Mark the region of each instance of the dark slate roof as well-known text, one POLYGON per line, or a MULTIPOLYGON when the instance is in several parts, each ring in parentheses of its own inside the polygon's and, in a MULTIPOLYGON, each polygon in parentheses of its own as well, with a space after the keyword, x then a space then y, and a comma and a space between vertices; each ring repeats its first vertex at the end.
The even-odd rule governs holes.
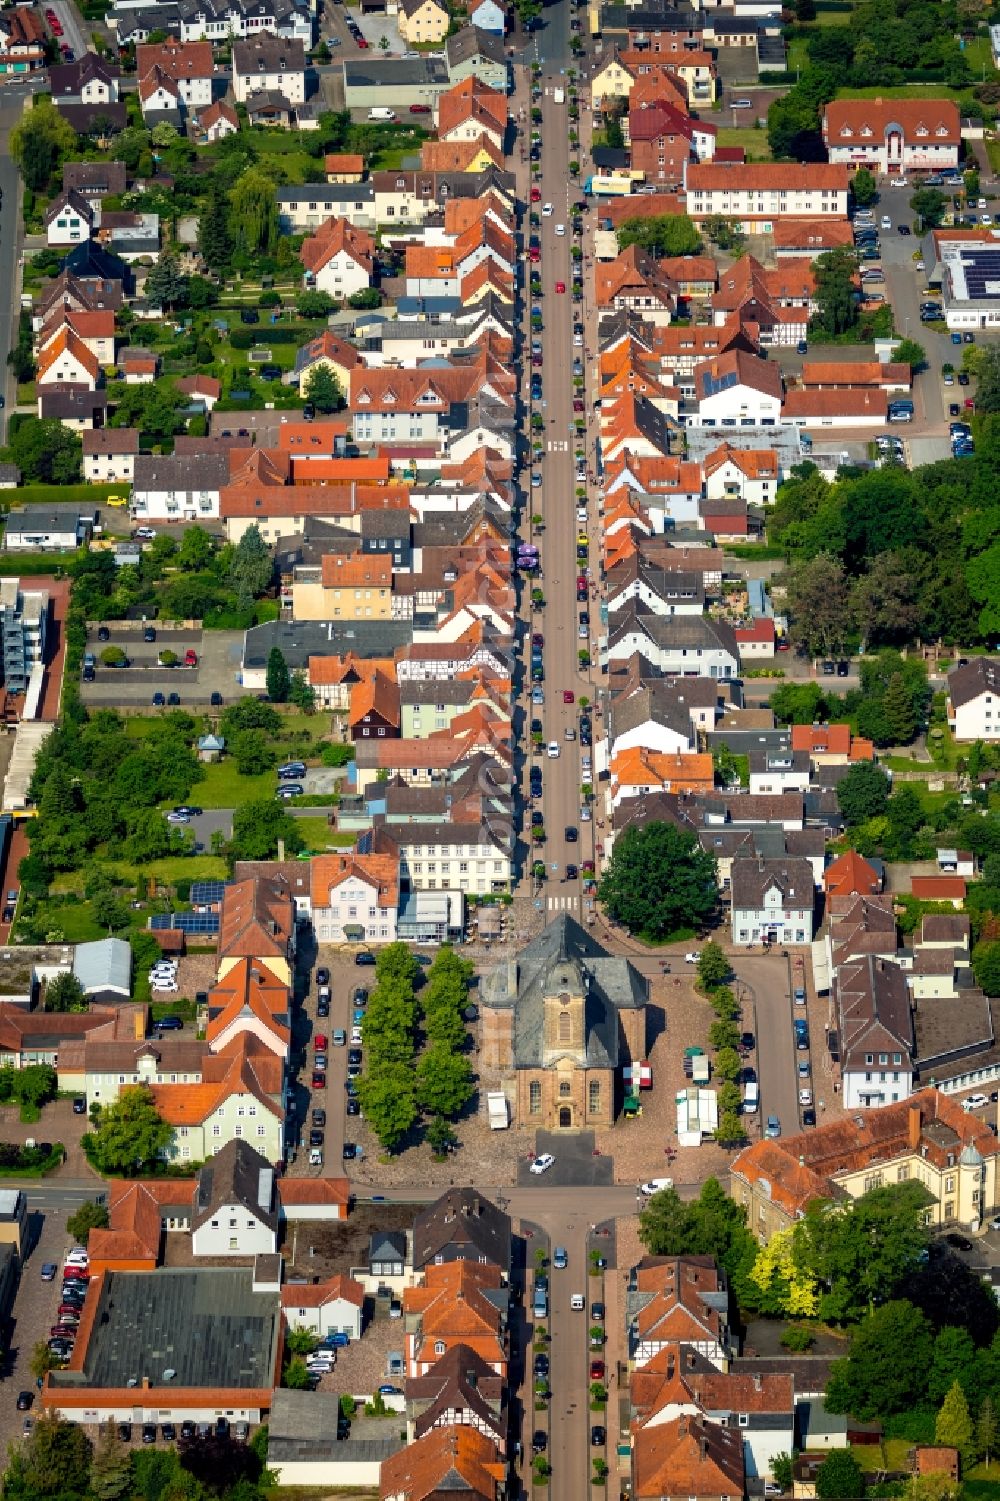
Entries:
POLYGON ((510 1217, 476 1189, 456 1187, 450 1189, 434 1203, 419 1212, 413 1226, 414 1266, 418 1270, 433 1262, 435 1256, 447 1246, 471 1247, 476 1255, 464 1259, 485 1259, 508 1276, 510 1271, 512 1242, 510 1217))
POLYGON ((563 914, 550 924, 513 959, 503 963, 483 978, 482 989, 484 1004, 495 1008, 514 1009, 514 1066, 537 1068, 544 1063, 544 996, 564 991, 586 993, 584 1054, 575 1059, 579 1066, 617 1068, 619 1055, 617 1010, 644 1007, 647 1000, 647 981, 627 959, 611 955, 570 916, 563 914))
POLYGON ((224 1205, 239 1204, 272 1230, 277 1230, 278 1218, 273 1167, 247 1141, 235 1139, 229 1142, 199 1170, 192 1228, 197 1229, 224 1205))
POLYGON ((494 63, 505 63, 506 59, 503 38, 473 25, 466 25, 445 41, 445 51, 448 64, 451 69, 470 59, 480 56, 494 63))
POLYGON ((361 657, 392 657, 399 648, 410 644, 412 637, 412 625, 404 621, 312 622, 271 621, 248 629, 245 635, 244 667, 252 670, 266 667, 268 655, 274 646, 280 647, 291 670, 305 669, 310 655, 342 655, 350 651, 361 657))
POLYGON ((189 1388, 260 1390, 272 1388, 280 1320, 280 1295, 253 1292, 251 1268, 160 1269, 150 1272, 111 1271, 104 1276, 82 1371, 54 1371, 49 1378, 55 1387, 123 1388, 133 1382, 141 1389, 146 1377, 154 1390, 169 1383, 173 1391, 189 1388))

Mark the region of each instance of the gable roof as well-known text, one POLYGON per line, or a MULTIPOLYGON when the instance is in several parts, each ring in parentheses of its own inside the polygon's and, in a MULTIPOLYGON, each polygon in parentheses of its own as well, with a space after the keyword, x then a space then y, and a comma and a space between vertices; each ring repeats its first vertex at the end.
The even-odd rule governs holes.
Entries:
POLYGON ((640 1429, 634 1436, 633 1462, 634 1492, 637 1497, 667 1497, 671 1496, 729 1498, 740 1501, 744 1494, 745 1476, 742 1432, 738 1429, 729 1429, 696 1416, 683 1415, 670 1422, 640 1429))
POLYGON ((493 1501, 505 1481, 506 1467, 493 1443, 469 1423, 437 1427, 381 1462, 380 1493, 382 1497, 400 1497, 404 1501, 427 1501, 428 1497, 462 1494, 488 1501, 493 1501))
POLYGON ((374 240, 366 230, 357 227, 343 216, 328 219, 309 237, 305 239, 300 249, 300 259, 306 270, 315 274, 342 252, 351 258, 371 279, 374 269, 374 240))
POLYGON ((93 381, 97 382, 101 373, 101 367, 98 359, 70 327, 64 326, 56 335, 51 344, 40 353, 37 367, 39 376, 44 375, 56 364, 63 354, 67 354, 79 364, 93 381))
POLYGON ((224 1207, 238 1205, 267 1227, 275 1231, 278 1223, 274 1170, 270 1163, 246 1141, 238 1138, 229 1141, 198 1170, 192 1229, 197 1229, 224 1207))
POLYGON ((206 1037, 211 1046, 239 1020, 251 1023, 254 1019, 286 1049, 290 1042, 289 996, 287 986, 262 963, 243 957, 220 978, 208 993, 209 1019, 206 1028, 206 1037))
POLYGON ((221 908, 218 946, 219 956, 241 956, 253 958, 286 957, 289 943, 294 931, 294 905, 287 891, 267 878, 259 877, 225 886, 221 908))
POLYGON ((474 1188, 452 1187, 432 1204, 418 1212, 413 1229, 413 1264, 416 1270, 430 1264, 443 1247, 450 1245, 473 1250, 477 1259, 483 1258, 508 1276, 511 1266, 512 1241, 510 1217, 474 1188))

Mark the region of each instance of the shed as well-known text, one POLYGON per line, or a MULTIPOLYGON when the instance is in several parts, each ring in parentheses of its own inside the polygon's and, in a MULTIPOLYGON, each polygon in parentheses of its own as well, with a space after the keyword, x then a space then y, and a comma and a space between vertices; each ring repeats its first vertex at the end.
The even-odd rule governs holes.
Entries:
POLYGON ((130 944, 126 940, 111 937, 77 945, 72 971, 90 999, 127 1000, 131 993, 132 952, 130 944))
POLYGON ((199 760, 203 762, 219 762, 225 749, 225 737, 209 733, 201 736, 197 743, 197 751, 199 760))

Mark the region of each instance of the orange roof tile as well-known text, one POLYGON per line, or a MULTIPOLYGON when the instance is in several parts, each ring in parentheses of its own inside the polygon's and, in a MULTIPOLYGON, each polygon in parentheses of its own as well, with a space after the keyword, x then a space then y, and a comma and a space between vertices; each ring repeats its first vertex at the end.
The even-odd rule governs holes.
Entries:
POLYGON ((59 331, 49 346, 40 353, 37 363, 37 372, 39 377, 45 375, 58 361, 64 353, 75 359, 95 382, 99 379, 101 370, 100 364, 97 358, 70 327, 66 326, 59 331))
POLYGON ((315 274, 342 252, 352 259, 366 274, 370 280, 373 274, 375 245, 372 237, 366 230, 356 227, 345 217, 336 217, 328 220, 316 230, 314 234, 304 240, 299 253, 301 261, 306 270, 315 274))
POLYGON ((392 562, 390 558, 359 552, 354 554, 327 554, 322 557, 321 574, 323 588, 331 589, 342 588, 392 588, 392 562))
POLYGON ((357 879, 375 888, 377 895, 376 905, 392 910, 398 904, 399 884, 399 857, 382 854, 362 854, 352 851, 343 853, 314 856, 311 865, 311 890, 313 906, 323 908, 329 906, 331 889, 348 880, 357 879))
POLYGON ((462 1492, 481 1501, 493 1501, 502 1488, 506 1477, 506 1466, 492 1440, 469 1422, 436 1427, 384 1460, 380 1471, 380 1495, 407 1501, 423 1501, 427 1498, 453 1492, 462 1492))

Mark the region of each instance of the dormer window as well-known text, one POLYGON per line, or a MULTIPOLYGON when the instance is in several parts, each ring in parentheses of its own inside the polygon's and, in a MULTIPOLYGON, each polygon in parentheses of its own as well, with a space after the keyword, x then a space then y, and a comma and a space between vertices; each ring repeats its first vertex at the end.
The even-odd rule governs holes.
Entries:
POLYGON ((918 125, 915 131, 915 135, 920 138, 925 137, 930 133, 925 125, 918 125))

